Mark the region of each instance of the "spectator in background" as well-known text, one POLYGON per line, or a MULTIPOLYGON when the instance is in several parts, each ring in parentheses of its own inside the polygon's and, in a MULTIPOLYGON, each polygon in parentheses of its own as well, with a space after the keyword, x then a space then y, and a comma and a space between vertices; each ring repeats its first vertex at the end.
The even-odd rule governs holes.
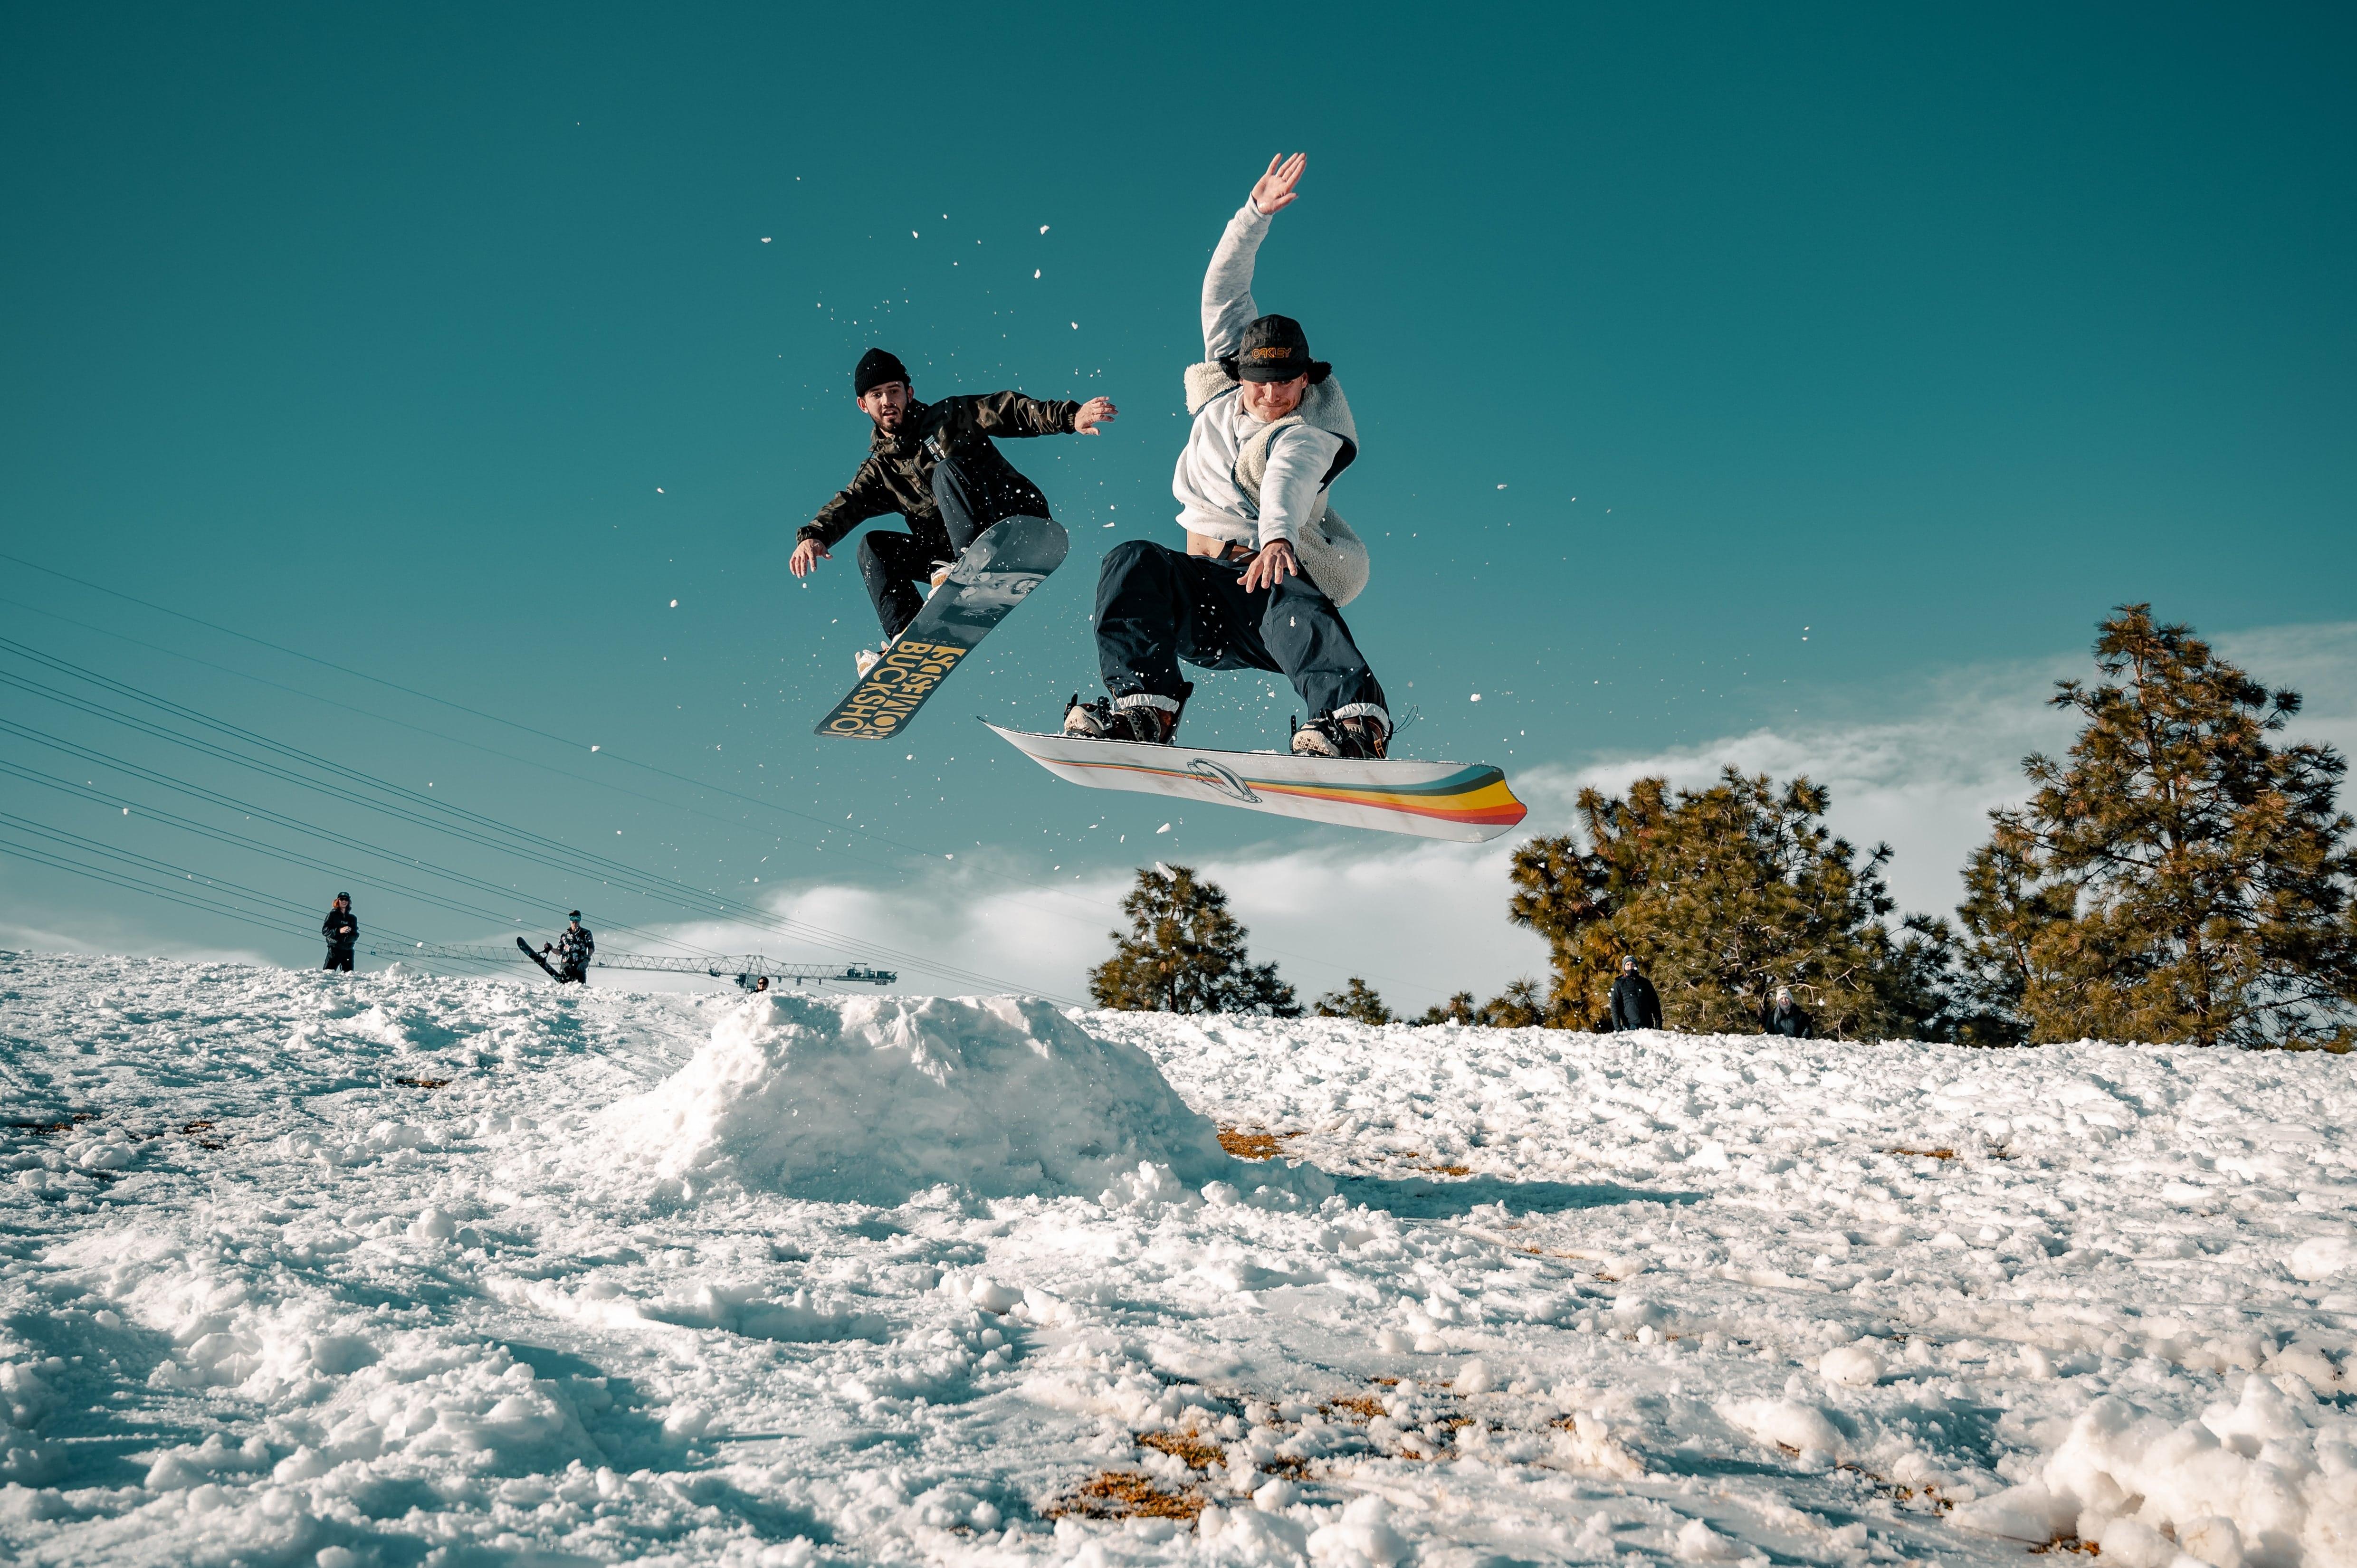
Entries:
POLYGON ((1620 961, 1620 972, 1610 991, 1609 1025, 1615 1032, 1640 1029, 1660 1029, 1663 1025, 1659 995, 1652 982, 1639 971, 1637 958, 1627 954, 1620 961))
POLYGON ((1796 1004, 1789 988, 1781 986, 1776 989, 1771 1005, 1762 1010, 1760 1029, 1763 1034, 1804 1039, 1813 1037, 1813 1022, 1810 1015, 1796 1004))
POLYGON ((569 911, 569 926, 560 936, 554 949, 560 972, 560 981, 586 984, 587 969, 594 954, 594 940, 591 931, 582 924, 580 910, 569 911))
POLYGON ((327 954, 322 968, 328 971, 352 972, 358 930, 349 892, 339 892, 323 922, 322 932, 327 944, 327 954))

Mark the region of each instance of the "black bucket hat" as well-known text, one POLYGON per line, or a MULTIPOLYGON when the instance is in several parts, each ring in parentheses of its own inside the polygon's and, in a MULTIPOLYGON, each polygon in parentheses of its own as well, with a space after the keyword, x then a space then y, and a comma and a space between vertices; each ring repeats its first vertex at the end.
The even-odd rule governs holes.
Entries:
POLYGON ((1239 380, 1268 382, 1290 381, 1307 372, 1314 383, 1324 381, 1332 366, 1311 359, 1305 331, 1297 320, 1277 314, 1259 317, 1244 328, 1235 360, 1235 372, 1239 380))

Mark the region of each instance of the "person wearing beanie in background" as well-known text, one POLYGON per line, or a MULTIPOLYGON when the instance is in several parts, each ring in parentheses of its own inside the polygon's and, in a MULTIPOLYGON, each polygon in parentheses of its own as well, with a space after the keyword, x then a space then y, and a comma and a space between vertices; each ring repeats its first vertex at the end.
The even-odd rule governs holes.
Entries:
POLYGON ((1641 1029, 1660 1029, 1663 1024, 1658 992, 1640 969, 1634 955, 1624 955, 1620 961, 1620 973, 1609 993, 1609 1016, 1612 1029, 1617 1032, 1641 1029))
MULTIPOLYGON (((909 371, 892 353, 872 347, 859 360, 854 374, 855 401, 874 424, 869 455, 849 483, 801 528, 789 566, 797 578, 806 576, 850 532, 868 519, 897 512, 909 523, 909 532, 873 532, 861 542, 856 560, 880 623, 887 650, 924 604, 918 582, 937 585, 962 552, 988 526, 1012 515, 1050 516, 1044 494, 996 450, 993 438, 1094 433, 1118 413, 1110 400, 1039 401, 1013 391, 949 396, 931 404, 916 401, 909 371)), ((864 677, 881 655, 863 648, 855 658, 864 677)))
POLYGON ((328 949, 323 970, 352 972, 357 934, 357 921, 352 912, 350 894, 339 891, 323 922, 322 930, 328 949))
POLYGON ((1799 1006, 1788 987, 1779 986, 1774 993, 1772 1002, 1761 1011, 1760 1025, 1762 1034, 1805 1039, 1813 1037, 1813 1021, 1810 1015, 1799 1006))

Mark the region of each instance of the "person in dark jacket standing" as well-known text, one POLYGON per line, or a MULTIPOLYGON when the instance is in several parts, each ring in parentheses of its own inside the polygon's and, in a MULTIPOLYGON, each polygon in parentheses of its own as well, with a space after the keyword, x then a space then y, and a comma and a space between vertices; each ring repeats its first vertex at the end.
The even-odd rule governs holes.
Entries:
MULTIPOLYGON (((897 512, 909 522, 909 532, 871 532, 861 543, 856 559, 888 647, 924 603, 915 583, 937 582, 972 541, 992 524, 1012 515, 1050 516, 1045 495, 996 450, 993 438, 1094 433, 1118 412, 1108 399, 1042 402, 1012 391, 952 396, 930 404, 914 400, 909 371, 893 354, 873 347, 858 361, 854 379, 856 401, 875 424, 869 455, 851 481, 801 528, 789 567, 799 579, 831 556, 831 548, 868 519, 897 512)), ((863 676, 879 655, 863 649, 856 659, 863 676)))
POLYGON ((582 924, 581 913, 577 909, 568 913, 569 924, 554 944, 544 944, 543 952, 555 954, 559 983, 587 983, 587 971, 596 950, 591 930, 582 924))
POLYGON ((1625 954, 1620 963, 1620 972, 1610 992, 1610 1020, 1613 1030, 1658 1029, 1663 1026, 1658 991, 1639 970, 1636 957, 1625 954))
POLYGON ((322 932, 327 944, 327 954, 322 968, 328 971, 352 972, 358 930, 349 892, 339 892, 323 922, 322 932))
POLYGON ((1813 1037, 1813 1020, 1794 1000, 1789 988, 1780 986, 1775 992, 1772 1003, 1762 1011, 1760 1025, 1762 1034, 1805 1039, 1813 1037))

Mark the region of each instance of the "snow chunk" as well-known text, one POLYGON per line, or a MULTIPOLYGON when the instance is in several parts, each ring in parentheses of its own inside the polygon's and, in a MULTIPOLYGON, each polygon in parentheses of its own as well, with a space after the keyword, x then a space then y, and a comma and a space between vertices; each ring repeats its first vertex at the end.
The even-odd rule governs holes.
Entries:
POLYGON ((1861 1343, 1828 1350, 1819 1359, 1819 1375, 1828 1383, 1852 1387, 1871 1387, 1879 1381, 1885 1371, 1882 1362, 1871 1348, 1861 1343))
POLYGON ((1960 1528, 2043 1546, 2071 1530, 2079 1511, 2069 1497, 2058 1497, 2040 1482, 2031 1482, 1959 1505, 1950 1513, 1949 1523, 1960 1528))
POLYGON ((1750 1555, 1743 1546, 1713 1530, 1704 1520, 1690 1519, 1675 1536, 1674 1546, 1678 1557, 1686 1561, 1715 1562, 1734 1561, 1750 1555))
POLYGON ((733 1009, 687 1066, 651 1092, 619 1102, 601 1114, 620 1146, 670 1178, 719 1176, 813 1200, 895 1204, 944 1182, 986 1196, 1092 1195, 1151 1162, 1191 1187, 1234 1172, 1211 1122, 1189 1110, 1143 1050, 1090 1036, 1039 999, 765 997, 733 1009))
POLYGON ((2287 1262, 2290 1272, 2302 1281, 2316 1282, 2325 1280, 2357 1263, 2357 1241, 2348 1234, 2311 1236, 2291 1250, 2287 1262))
POLYGON ((1819 1406, 1788 1399, 1736 1402, 1721 1412, 1731 1423, 1765 1443, 1797 1451, 1803 1460, 1828 1463, 1847 1456, 1846 1440, 1827 1412, 1819 1406))

